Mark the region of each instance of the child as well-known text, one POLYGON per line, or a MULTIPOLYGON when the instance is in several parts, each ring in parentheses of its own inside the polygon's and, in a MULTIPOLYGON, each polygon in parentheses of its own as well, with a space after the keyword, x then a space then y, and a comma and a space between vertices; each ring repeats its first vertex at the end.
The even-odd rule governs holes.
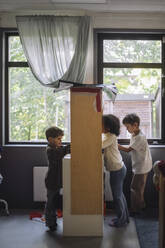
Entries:
POLYGON ((110 171, 110 182, 116 213, 118 218, 114 218, 109 224, 110 226, 117 227, 121 227, 127 225, 129 222, 129 216, 126 199, 123 193, 123 185, 124 179, 126 175, 126 168, 122 160, 122 158, 118 148, 117 136, 119 135, 120 129, 120 124, 119 119, 115 116, 111 114, 107 115, 103 115, 103 127, 102 132, 104 137, 103 138, 102 147, 104 150, 104 160, 105 166, 108 171, 110 171))
POLYGON ((45 208, 45 214, 46 226, 48 226, 50 230, 51 231, 57 230, 56 229, 57 224, 56 221, 56 211, 59 207, 61 201, 59 192, 62 187, 62 160, 64 156, 68 153, 70 153, 70 145, 64 146, 63 147, 61 142, 64 134, 62 130, 57 127, 54 127, 54 126, 47 129, 45 134, 48 141, 48 144, 46 149, 48 160, 48 171, 45 178, 45 183, 47 190, 47 200, 45 208))
POLYGON ((140 119, 136 114, 132 113, 125 116, 124 120, 123 118, 123 123, 131 135, 130 144, 128 148, 120 145, 118 146, 120 150, 127 152, 131 152, 132 166, 133 176, 131 184, 131 215, 133 216, 136 214, 140 213, 141 210, 145 208, 144 195, 144 191, 148 174, 152 167, 152 160, 150 152, 147 141, 145 136, 142 132, 139 127, 140 123, 140 119))

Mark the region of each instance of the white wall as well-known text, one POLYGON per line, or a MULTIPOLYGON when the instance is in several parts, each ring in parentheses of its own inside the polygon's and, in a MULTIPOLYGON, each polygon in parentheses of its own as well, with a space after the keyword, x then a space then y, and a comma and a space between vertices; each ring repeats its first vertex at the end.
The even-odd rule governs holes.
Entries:
POLYGON ((21 12, 9 12, 1 13, 0 11, 0 27, 8 27, 12 28, 16 27, 16 23, 15 18, 16 15, 37 15, 41 14, 42 15, 71 15, 75 16, 76 15, 82 15, 86 14, 93 17, 93 27, 96 28, 121 28, 128 29, 126 28, 133 29, 165 29, 165 14, 161 13, 107 13, 97 13, 93 12, 77 11, 25 11, 21 12))

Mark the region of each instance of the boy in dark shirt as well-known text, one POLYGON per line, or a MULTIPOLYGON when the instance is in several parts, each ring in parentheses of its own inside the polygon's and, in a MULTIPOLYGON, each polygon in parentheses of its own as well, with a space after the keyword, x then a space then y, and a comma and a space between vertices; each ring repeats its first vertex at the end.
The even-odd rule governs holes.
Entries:
POLYGON ((56 221, 56 212, 59 207, 60 201, 60 190, 62 187, 62 160, 65 155, 69 153, 70 153, 70 145, 64 146, 62 144, 62 140, 64 133, 60 128, 54 126, 47 129, 45 134, 48 141, 48 144, 46 149, 48 160, 48 171, 45 178, 45 183, 47 191, 47 200, 45 208, 45 214, 46 226, 48 226, 51 231, 57 230, 56 229, 57 224, 56 221))

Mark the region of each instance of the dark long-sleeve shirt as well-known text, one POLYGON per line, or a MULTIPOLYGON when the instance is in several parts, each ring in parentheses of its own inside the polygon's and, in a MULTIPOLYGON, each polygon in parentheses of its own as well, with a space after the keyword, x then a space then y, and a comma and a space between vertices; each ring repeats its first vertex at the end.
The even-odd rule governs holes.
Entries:
POLYGON ((62 160, 65 155, 69 153, 70 153, 70 145, 58 147, 51 146, 49 143, 46 149, 48 160, 48 171, 45 178, 45 184, 47 189, 51 190, 55 190, 55 191, 61 188, 62 186, 62 160))

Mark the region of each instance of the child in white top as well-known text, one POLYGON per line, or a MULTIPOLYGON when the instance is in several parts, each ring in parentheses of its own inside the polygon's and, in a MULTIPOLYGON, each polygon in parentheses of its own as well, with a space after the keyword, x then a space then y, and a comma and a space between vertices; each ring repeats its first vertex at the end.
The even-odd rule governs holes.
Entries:
POLYGON ((121 155, 118 149, 118 144, 116 135, 112 133, 108 132, 103 134, 103 142, 102 147, 104 150, 104 160, 106 160, 105 166, 106 164, 106 169, 109 171, 114 171, 122 168, 123 164, 121 155))
POLYGON ((123 118, 123 123, 127 129, 131 134, 130 144, 129 147, 124 147, 120 145, 118 146, 120 150, 122 150, 126 152, 131 152, 132 166, 133 176, 131 184, 131 215, 133 215, 140 212, 145 206, 144 197, 144 192, 148 173, 152 168, 152 160, 151 155, 146 137, 145 136, 142 132, 139 127, 140 123, 140 119, 136 114, 132 113, 125 116, 124 120, 123 118))
POLYGON ((120 129, 120 124, 119 120, 116 116, 109 114, 111 115, 104 115, 102 120, 103 126, 102 130, 103 136, 102 148, 104 149, 104 163, 106 168, 110 173, 110 183, 113 197, 113 201, 114 201, 117 218, 115 218, 108 224, 111 226, 117 227, 121 227, 127 225, 129 222, 129 216, 126 199, 123 193, 123 185, 124 179, 126 175, 126 168, 122 160, 122 158, 118 148, 117 136, 119 135, 120 129))

